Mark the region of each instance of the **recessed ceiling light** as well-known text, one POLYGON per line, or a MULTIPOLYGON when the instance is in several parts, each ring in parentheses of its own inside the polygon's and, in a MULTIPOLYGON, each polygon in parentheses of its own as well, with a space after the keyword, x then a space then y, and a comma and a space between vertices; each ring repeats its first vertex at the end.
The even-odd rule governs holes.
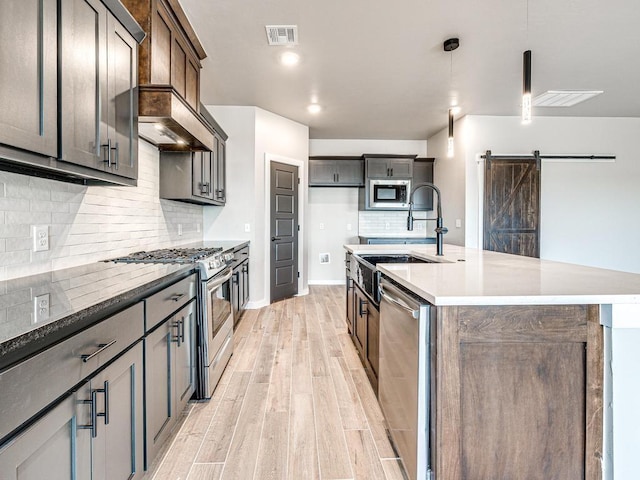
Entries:
POLYGON ((319 113, 322 109, 322 108, 319 104, 313 103, 315 104, 310 104, 307 108, 307 109, 310 113, 315 114, 319 113))
POLYGON ((533 100, 533 106, 542 107, 569 107, 585 101, 603 93, 603 91, 566 90, 551 90, 536 96, 533 100))
POLYGON ((300 56, 296 53, 292 51, 288 51, 283 53, 280 55, 280 63, 286 66, 293 66, 298 64, 300 60, 300 56))
POLYGON ((455 115, 458 115, 460 113, 461 109, 459 106, 451 106, 450 108, 451 112, 455 115))

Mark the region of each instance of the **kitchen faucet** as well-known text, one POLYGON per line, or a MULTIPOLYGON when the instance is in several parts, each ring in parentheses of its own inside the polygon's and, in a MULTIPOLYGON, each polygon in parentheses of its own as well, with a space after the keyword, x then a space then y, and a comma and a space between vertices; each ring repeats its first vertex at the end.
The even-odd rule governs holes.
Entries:
MULTIPOLYGON (((439 189, 434 184, 427 182, 415 184, 410 193, 407 223, 407 231, 413 231, 413 227, 414 219, 412 214, 413 202, 413 196, 415 191, 423 187, 427 187, 433 190, 437 195, 437 211, 436 226, 435 233, 436 231, 437 256, 443 256, 443 235, 447 233, 448 229, 442 226, 443 222, 441 204, 441 195, 439 189)), ((415 219, 422 221, 429 221, 434 219, 415 219)))

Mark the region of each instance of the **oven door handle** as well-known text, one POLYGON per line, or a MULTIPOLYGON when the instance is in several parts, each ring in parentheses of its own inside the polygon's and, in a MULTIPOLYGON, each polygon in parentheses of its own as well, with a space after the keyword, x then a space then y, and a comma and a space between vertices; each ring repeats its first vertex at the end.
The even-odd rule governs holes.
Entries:
POLYGON ((212 279, 207 281, 206 284, 208 290, 214 289, 218 287, 230 279, 233 275, 233 270, 230 266, 222 276, 216 276, 212 279))

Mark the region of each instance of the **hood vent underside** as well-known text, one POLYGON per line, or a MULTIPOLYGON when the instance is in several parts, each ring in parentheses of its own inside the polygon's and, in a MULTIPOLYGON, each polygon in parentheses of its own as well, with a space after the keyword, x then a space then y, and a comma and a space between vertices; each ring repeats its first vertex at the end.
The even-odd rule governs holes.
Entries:
POLYGON ((275 46, 298 45, 298 29, 297 25, 266 25, 266 31, 269 45, 275 46))

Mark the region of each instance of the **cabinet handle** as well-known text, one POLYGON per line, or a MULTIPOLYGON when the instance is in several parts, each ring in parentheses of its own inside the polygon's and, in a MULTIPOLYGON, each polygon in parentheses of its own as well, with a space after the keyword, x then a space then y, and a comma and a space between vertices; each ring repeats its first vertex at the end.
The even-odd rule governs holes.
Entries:
POLYGON ((97 389, 93 390, 92 395, 95 393, 104 393, 104 402, 105 408, 103 413, 97 413, 97 403, 95 410, 96 414, 94 415, 97 417, 104 417, 104 424, 107 425, 109 424, 109 382, 104 380, 104 387, 101 389, 97 389))
POLYGON ((86 363, 94 357, 113 345, 118 341, 114 340, 110 342, 105 344, 100 344, 98 345, 99 349, 94 352, 90 354, 83 354, 80 356, 83 362, 86 363))
POLYGON ((171 300, 175 302, 179 302, 178 301, 185 296, 185 293, 180 293, 182 294, 175 294, 170 297, 170 301, 171 300))
POLYGON ((172 326, 177 329, 177 331, 176 335, 171 334, 171 342, 177 343, 177 346, 180 347, 181 343, 180 329, 181 331, 180 325, 181 321, 175 321, 172 326))
POLYGON ((181 326, 181 332, 180 334, 182 343, 186 342, 185 341, 185 318, 184 316, 180 322, 181 326))
POLYGON ((113 146, 112 149, 113 151, 114 149, 115 153, 113 164, 113 165, 117 171, 118 170, 119 158, 119 144, 117 141, 114 148, 113 146))
POLYGON ((336 182, 339 182, 339 173, 336 173, 336 182))
POLYGON ((106 159, 103 160, 103 163, 106 163, 109 168, 111 167, 111 161, 112 143, 111 139, 108 139, 106 144, 101 145, 101 148, 106 149, 106 159))
POLYGON ((239 272, 235 272, 233 275, 233 284, 239 284, 239 272))
POLYGON ((359 315, 362 316, 366 315, 368 313, 366 309, 363 312, 363 307, 366 307, 368 303, 367 301, 363 301, 362 299, 359 299, 359 315))
POLYGON ((203 182, 199 185, 201 185, 201 193, 204 194, 208 194, 210 193, 209 188, 210 190, 210 183, 208 182, 203 182))
POLYGON ((91 437, 94 438, 97 436, 97 411, 96 413, 97 392, 92 390, 91 394, 91 398, 88 400, 83 400, 79 403, 90 405, 90 413, 91 423, 87 425, 79 425, 77 429, 87 429, 91 430, 91 437))

